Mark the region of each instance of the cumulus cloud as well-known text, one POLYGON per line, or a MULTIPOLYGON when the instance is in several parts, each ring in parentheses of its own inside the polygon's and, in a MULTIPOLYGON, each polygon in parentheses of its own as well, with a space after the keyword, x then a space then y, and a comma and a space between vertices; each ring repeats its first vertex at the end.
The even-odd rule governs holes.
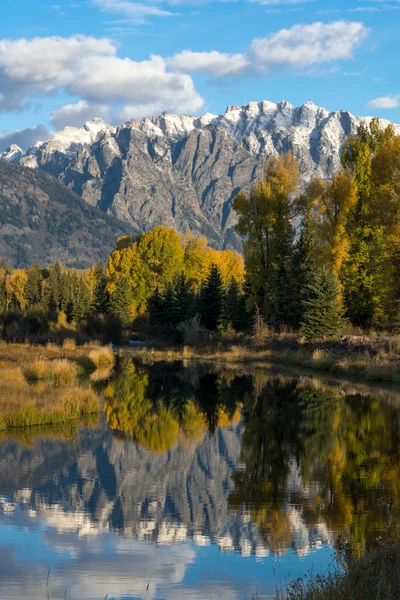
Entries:
POLYGON ((395 109, 400 107, 400 94, 398 95, 391 95, 374 99, 369 102, 368 105, 369 108, 380 109, 395 109))
POLYGON ((323 23, 319 22, 308 25, 296 25, 289 29, 283 29, 264 38, 254 39, 251 45, 251 52, 253 60, 258 68, 264 71, 277 66, 304 67, 337 60, 352 59, 354 48, 366 38, 369 31, 361 22, 337 21, 330 23, 323 23))
POLYGON ((42 38, 38 37, 30 40, 22 38, 14 41, 5 39, 0 40, 0 108, 7 109, 21 108, 25 103, 27 95, 33 93, 42 94, 48 94, 60 89, 70 86, 78 74, 80 66, 91 56, 95 55, 101 57, 114 55, 116 51, 114 43, 109 40, 76 35, 69 38, 55 37, 42 38))
POLYGON ((127 58, 118 58, 116 44, 108 39, 99 39, 83 36, 73 36, 69 38, 56 37, 0 41, 0 108, 8 110, 23 108, 31 94, 47 95, 56 92, 63 91, 81 98, 77 105, 70 105, 53 113, 52 118, 55 123, 66 125, 66 117, 70 117, 72 122, 81 122, 85 116, 94 117, 94 109, 98 108, 101 116, 106 113, 106 105, 111 107, 125 105, 141 107, 144 116, 156 103, 163 103, 164 108, 190 112, 196 111, 203 106, 203 100, 196 90, 191 77, 186 74, 169 71, 165 59, 154 55, 147 60, 137 62, 127 58))
POLYGON ((318 64, 340 60, 352 59, 354 48, 367 37, 369 31, 361 22, 337 21, 330 23, 317 22, 309 25, 296 25, 289 29, 282 29, 263 38, 253 40, 247 54, 228 54, 216 51, 208 52, 193 52, 186 50, 167 59, 167 64, 172 68, 178 71, 193 72, 197 71, 208 72, 217 77, 221 77, 243 73, 265 73, 277 67, 303 68, 318 64))
POLYGON ((216 51, 206 52, 193 52, 190 50, 187 50, 175 55, 167 60, 168 65, 179 71, 202 72, 208 72, 217 77, 229 75, 236 75, 246 70, 249 66, 249 58, 243 54, 229 54, 216 51))
POLYGON ((44 141, 50 138, 51 134, 45 125, 40 125, 22 130, 17 130, 13 132, 0 133, 0 152, 1 152, 8 148, 10 145, 15 144, 25 150, 39 141, 44 141))
POLYGON ((69 104, 53 111, 50 118, 52 125, 57 129, 63 129, 66 125, 80 127, 86 122, 96 117, 102 118, 103 120, 108 121, 111 119, 111 112, 109 106, 102 104, 90 104, 85 99, 75 104, 69 104))

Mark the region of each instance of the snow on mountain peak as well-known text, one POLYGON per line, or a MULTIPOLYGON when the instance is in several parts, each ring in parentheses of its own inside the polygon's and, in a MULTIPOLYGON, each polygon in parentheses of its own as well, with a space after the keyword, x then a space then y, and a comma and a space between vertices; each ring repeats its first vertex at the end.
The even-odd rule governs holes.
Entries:
POLYGON ((16 162, 22 157, 24 153, 22 149, 17 145, 15 144, 11 144, 4 152, 0 153, 0 160, 3 160, 7 162, 12 163, 16 162))

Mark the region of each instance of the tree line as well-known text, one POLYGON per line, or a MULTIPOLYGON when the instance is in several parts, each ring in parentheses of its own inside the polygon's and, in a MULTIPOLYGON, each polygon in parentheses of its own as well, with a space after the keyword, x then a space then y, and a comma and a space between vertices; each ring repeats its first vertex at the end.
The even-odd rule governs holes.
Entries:
POLYGON ((231 311, 233 319, 239 321, 236 299, 241 304, 245 315, 243 287, 245 277, 243 256, 232 251, 218 251, 209 247, 206 239, 188 234, 180 237, 174 230, 164 227, 158 227, 135 238, 125 236, 119 238, 105 268, 100 262, 86 270, 69 269, 59 263, 43 268, 38 263, 26 269, 10 269, 4 262, 0 264, 0 324, 3 338, 9 340, 42 337, 48 333, 62 329, 79 332, 86 336, 119 342, 124 329, 129 329, 133 323, 145 318, 157 334, 172 335, 177 341, 184 338, 174 327, 187 320, 195 320, 199 312, 203 325, 212 329, 222 324, 222 310, 227 320, 231 311), (224 302, 225 290, 230 292, 224 302))
POLYGON ((67 269, 58 263, 44 269, 37 264, 27 269, 11 269, 0 263, 0 322, 5 339, 45 333, 56 326, 75 327, 94 337, 101 335, 115 340, 135 322, 145 322, 152 332, 177 342, 192 343, 201 328, 213 331, 229 328, 239 331, 247 331, 255 319, 274 329, 300 330, 306 338, 317 339, 336 335, 346 322, 365 330, 376 329, 397 332, 399 328, 400 278, 400 136, 396 136, 392 125, 383 130, 376 119, 367 124, 361 124, 356 134, 345 143, 342 154, 342 170, 330 182, 314 178, 299 195, 300 173, 299 164, 292 152, 270 159, 266 165, 264 178, 248 195, 241 193, 235 198, 233 205, 238 217, 237 231, 243 242, 243 256, 232 251, 217 251, 208 246, 206 239, 188 234, 180 236, 172 229, 159 227, 135 237, 120 237, 105 269, 100 263, 84 271, 67 269))

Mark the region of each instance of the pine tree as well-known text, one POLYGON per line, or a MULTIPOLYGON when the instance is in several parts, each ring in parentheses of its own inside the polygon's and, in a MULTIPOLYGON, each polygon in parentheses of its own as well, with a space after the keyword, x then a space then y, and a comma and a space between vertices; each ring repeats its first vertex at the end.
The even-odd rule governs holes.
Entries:
POLYGON ((149 299, 147 308, 149 317, 149 324, 151 328, 155 330, 159 330, 164 327, 164 302, 163 298, 159 292, 158 287, 153 294, 149 299))
POLYGON ((293 287, 296 300, 293 307, 293 320, 294 328, 298 329, 303 319, 304 309, 303 300, 307 300, 303 296, 306 290, 306 285, 317 266, 317 261, 318 253, 316 237, 315 237, 311 220, 306 218, 302 226, 301 234, 295 246, 293 258, 293 287))
POLYGON ((232 280, 225 296, 223 306, 223 324, 226 326, 230 325, 237 331, 243 331, 249 324, 249 315, 246 308, 246 299, 238 283, 234 278, 232 280))
POLYGON ((325 267, 319 267, 311 273, 302 291, 303 301, 303 309, 302 332, 307 339, 314 340, 322 339, 334 336, 338 334, 344 324, 341 304, 339 298, 339 289, 336 277, 325 267))
POLYGON ((40 265, 36 262, 34 266, 28 269, 27 270, 28 279, 25 291, 26 296, 27 300, 29 306, 36 305, 40 304, 42 297, 42 282, 43 278, 42 271, 40 265))
POLYGON ((80 280, 77 290, 75 291, 75 295, 73 303, 72 316, 73 320, 77 322, 83 321, 88 315, 90 311, 90 293, 88 288, 84 281, 80 280))
POLYGON ((122 324, 127 325, 131 320, 132 291, 126 278, 122 277, 117 281, 114 292, 110 295, 110 311, 119 318, 122 324))
POLYGON ((185 274, 183 272, 177 279, 174 288, 174 296, 171 311, 171 318, 172 322, 175 326, 189 319, 193 316, 194 299, 194 295, 191 288, 191 283, 186 278, 185 274))
POLYGON ((95 284, 91 306, 91 310, 96 314, 107 313, 109 309, 109 298, 106 286, 107 284, 105 269, 103 267, 102 263, 99 261, 96 265, 94 272, 95 278, 95 284))
POLYGON ((221 322, 224 298, 224 288, 222 279, 218 268, 214 263, 211 267, 209 274, 202 286, 200 291, 199 304, 199 312, 202 324, 209 330, 216 330, 221 322))

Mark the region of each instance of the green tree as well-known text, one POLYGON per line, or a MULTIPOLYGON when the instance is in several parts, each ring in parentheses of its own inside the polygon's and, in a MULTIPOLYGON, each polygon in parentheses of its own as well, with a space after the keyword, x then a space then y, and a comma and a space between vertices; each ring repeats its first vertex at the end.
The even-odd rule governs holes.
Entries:
POLYGON ((27 269, 27 274, 28 278, 25 291, 27 301, 29 306, 40 304, 42 297, 42 284, 43 278, 42 269, 37 261, 34 266, 27 269))
POLYGON ((113 292, 110 296, 110 309, 120 320, 123 325, 128 325, 131 321, 132 291, 126 278, 124 277, 120 277, 117 282, 113 292))
POLYGON ((312 340, 323 339, 337 335, 343 326, 344 322, 343 320, 341 303, 339 297, 339 286, 336 278, 327 267, 319 267, 310 274, 302 292, 303 304, 303 308, 302 331, 305 337, 312 340))
POLYGON ((94 287, 92 300, 91 305, 91 311, 97 314, 103 314, 108 312, 109 308, 109 298, 107 288, 107 284, 106 273, 104 268, 100 260, 96 265, 94 271, 95 283, 94 287))
POLYGON ((292 245, 294 232, 292 227, 293 209, 291 195, 296 191, 299 181, 300 173, 297 161, 292 152, 290 152, 284 156, 271 158, 267 163, 264 180, 247 196, 242 193, 235 198, 233 206, 238 215, 237 232, 242 236, 247 276, 254 304, 262 308, 264 316, 268 322, 275 325, 290 324, 294 298, 294 292, 291 285, 292 245))
POLYGON ((225 296, 223 306, 223 324, 226 326, 230 325, 237 331, 242 331, 249 326, 250 319, 246 307, 246 299, 245 295, 242 291, 240 286, 236 280, 232 279, 225 296))
POLYGON ((185 274, 181 273, 175 283, 173 290, 173 300, 171 310, 171 321, 175 326, 189 319, 193 316, 194 302, 194 296, 191 283, 186 278, 185 274))
POLYGON ((201 287, 199 299, 199 312, 202 324, 209 330, 216 330, 219 325, 220 325, 223 314, 224 290, 223 282, 218 267, 213 264, 210 269, 210 273, 201 287))

